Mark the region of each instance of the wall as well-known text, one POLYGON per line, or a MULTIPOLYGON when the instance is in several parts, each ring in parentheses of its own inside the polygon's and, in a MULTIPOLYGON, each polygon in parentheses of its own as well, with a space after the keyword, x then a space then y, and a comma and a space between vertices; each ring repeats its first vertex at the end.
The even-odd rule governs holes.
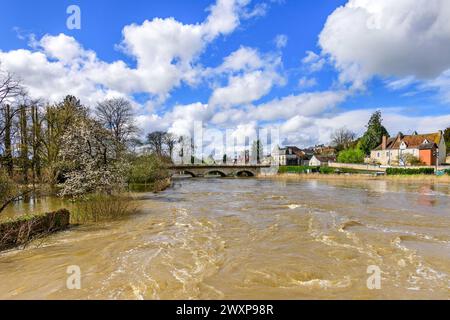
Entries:
POLYGON ((379 168, 381 167, 377 165, 359 164, 354 164, 334 163, 329 163, 329 167, 334 168, 343 168, 347 169, 364 170, 368 171, 385 172, 386 170, 386 168, 379 168))
POLYGON ((57 231, 65 229, 70 225, 70 213, 66 210, 62 210, 41 216, 24 217, 14 221, 8 221, 0 224, 0 251, 10 249, 20 245, 24 245, 35 238, 44 236, 57 231))

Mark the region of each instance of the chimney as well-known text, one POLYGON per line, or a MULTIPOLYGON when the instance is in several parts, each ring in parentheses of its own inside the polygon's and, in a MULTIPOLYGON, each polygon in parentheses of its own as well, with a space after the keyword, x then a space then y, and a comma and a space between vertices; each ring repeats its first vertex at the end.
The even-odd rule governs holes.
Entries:
POLYGON ((386 150, 387 148, 387 136, 385 135, 383 135, 382 140, 382 150, 386 150))

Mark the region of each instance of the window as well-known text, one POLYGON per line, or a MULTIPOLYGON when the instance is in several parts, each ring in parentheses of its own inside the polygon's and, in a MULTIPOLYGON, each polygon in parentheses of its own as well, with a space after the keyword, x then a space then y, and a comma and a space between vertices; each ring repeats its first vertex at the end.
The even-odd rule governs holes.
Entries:
POLYGON ((377 158, 380 158, 380 152, 377 153, 377 158))

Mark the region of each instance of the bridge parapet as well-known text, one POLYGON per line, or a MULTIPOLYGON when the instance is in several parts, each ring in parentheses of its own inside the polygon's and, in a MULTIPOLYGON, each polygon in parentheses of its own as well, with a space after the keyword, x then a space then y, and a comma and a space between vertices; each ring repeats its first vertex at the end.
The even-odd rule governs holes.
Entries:
POLYGON ((179 174, 187 174, 193 177, 202 177, 213 174, 219 175, 223 177, 255 176, 257 176, 261 174, 262 169, 272 167, 269 165, 176 165, 168 167, 172 175, 179 174))

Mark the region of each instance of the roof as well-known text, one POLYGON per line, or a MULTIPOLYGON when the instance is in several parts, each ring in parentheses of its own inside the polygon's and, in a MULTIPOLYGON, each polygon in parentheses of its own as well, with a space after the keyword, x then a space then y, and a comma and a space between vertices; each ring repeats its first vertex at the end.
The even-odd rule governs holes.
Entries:
POLYGON ((325 162, 336 161, 336 158, 332 156, 326 156, 314 155, 315 158, 321 162, 325 162))
POLYGON ((421 150, 428 150, 433 149, 437 147, 437 144, 433 142, 434 143, 428 143, 420 145, 419 148, 421 150))
MULTIPOLYGON (((418 148, 425 144, 432 143, 439 145, 442 135, 441 131, 436 133, 427 134, 407 135, 400 135, 400 134, 393 138, 388 138, 387 143, 386 150, 399 149, 403 141, 409 149, 418 148)), ((381 143, 374 151, 378 151, 383 150, 381 143)))

